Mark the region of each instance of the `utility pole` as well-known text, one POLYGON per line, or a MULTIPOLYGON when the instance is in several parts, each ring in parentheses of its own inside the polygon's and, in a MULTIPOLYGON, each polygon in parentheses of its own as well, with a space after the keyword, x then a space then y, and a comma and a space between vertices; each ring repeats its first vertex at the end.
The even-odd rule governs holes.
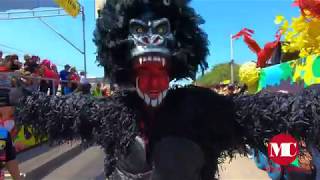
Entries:
POLYGON ((230 38, 230 62, 231 78, 231 82, 233 85, 234 81, 234 57, 233 42, 233 36, 231 33, 230 38))
POLYGON ((84 67, 85 77, 87 77, 87 68, 86 53, 86 41, 85 26, 85 16, 84 7, 82 6, 81 5, 82 11, 81 10, 82 15, 82 19, 83 35, 83 51, 84 63, 84 67))

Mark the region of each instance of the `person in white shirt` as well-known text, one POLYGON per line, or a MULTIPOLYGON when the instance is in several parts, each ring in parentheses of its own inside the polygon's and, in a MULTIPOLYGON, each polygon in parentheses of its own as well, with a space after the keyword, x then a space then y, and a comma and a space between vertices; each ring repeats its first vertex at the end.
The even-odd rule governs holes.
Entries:
POLYGON ((85 72, 80 72, 80 83, 79 90, 84 94, 90 94, 91 85, 88 80, 85 76, 85 72))

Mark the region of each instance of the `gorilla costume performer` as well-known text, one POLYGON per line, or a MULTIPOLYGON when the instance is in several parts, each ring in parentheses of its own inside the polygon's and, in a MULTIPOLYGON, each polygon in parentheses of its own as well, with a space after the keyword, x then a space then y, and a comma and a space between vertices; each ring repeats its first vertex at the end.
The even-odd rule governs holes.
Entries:
POLYGON ((21 124, 31 126, 38 137, 47 137, 51 140, 61 142, 76 139, 82 139, 85 143, 101 145, 106 154, 105 163, 106 176, 111 180, 207 180, 218 178, 218 165, 227 157, 231 157, 236 152, 242 152, 247 144, 266 153, 265 141, 280 133, 290 133, 300 140, 304 140, 310 148, 319 149, 320 98, 319 93, 315 87, 294 95, 262 93, 254 95, 221 96, 208 89, 194 86, 178 87, 168 87, 171 81, 186 78, 195 78, 197 70, 203 71, 207 68, 206 57, 208 53, 208 44, 207 35, 198 27, 204 22, 188 4, 190 0, 107 0, 106 5, 100 13, 95 33, 95 42, 98 48, 98 61, 104 68, 113 82, 119 84, 119 89, 109 97, 99 99, 89 96, 73 94, 65 96, 50 96, 37 92, 21 98, 16 111, 16 121, 21 124))

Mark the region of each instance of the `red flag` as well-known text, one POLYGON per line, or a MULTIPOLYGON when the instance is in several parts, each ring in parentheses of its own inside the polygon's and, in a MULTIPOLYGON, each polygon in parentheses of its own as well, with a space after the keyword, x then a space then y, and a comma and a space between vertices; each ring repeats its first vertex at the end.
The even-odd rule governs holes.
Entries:
POLYGON ((237 39, 241 37, 242 36, 246 35, 250 36, 255 33, 254 32, 254 31, 250 29, 246 28, 243 28, 243 29, 233 36, 232 35, 232 39, 237 39))
POLYGON ((281 30, 277 31, 276 36, 275 34, 276 40, 265 44, 264 48, 262 50, 260 47, 258 43, 251 37, 254 32, 255 31, 245 28, 239 32, 235 35, 231 37, 234 39, 237 39, 241 37, 242 36, 245 43, 246 43, 250 50, 254 52, 257 56, 257 67, 265 67, 267 62, 271 57, 275 49, 280 42, 280 40, 282 32, 281 30))

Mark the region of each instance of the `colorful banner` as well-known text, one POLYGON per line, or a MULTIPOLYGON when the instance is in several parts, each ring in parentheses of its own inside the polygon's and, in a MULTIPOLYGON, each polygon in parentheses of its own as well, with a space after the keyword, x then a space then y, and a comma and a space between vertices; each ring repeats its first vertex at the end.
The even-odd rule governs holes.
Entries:
POLYGON ((259 82, 258 91, 260 91, 264 89, 268 89, 268 91, 279 91, 279 90, 291 92, 297 92, 304 88, 309 86, 313 84, 320 84, 320 56, 313 55, 298 60, 292 61, 287 62, 265 68, 261 70, 260 78, 259 82))
POLYGON ((17 128, 15 125, 14 118, 14 107, 10 106, 6 106, 4 107, 0 107, 0 126, 4 127, 9 131, 11 135, 17 152, 19 152, 37 145, 35 138, 32 134, 30 129, 23 127, 22 127, 18 129, 17 128))
POLYGON ((79 14, 80 10, 80 4, 76 1, 78 0, 55 0, 56 3, 61 7, 70 15, 74 17, 75 17, 79 14))

